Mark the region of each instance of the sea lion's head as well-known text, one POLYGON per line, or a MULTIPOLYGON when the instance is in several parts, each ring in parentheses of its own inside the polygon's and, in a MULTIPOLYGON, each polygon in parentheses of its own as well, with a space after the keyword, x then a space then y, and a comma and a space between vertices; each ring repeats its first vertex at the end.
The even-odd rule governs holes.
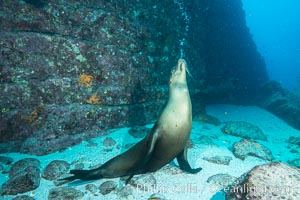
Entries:
POLYGON ((175 65, 175 69, 172 70, 169 84, 170 84, 171 87, 174 84, 186 84, 186 77, 187 65, 185 60, 183 59, 179 59, 176 66, 175 65))

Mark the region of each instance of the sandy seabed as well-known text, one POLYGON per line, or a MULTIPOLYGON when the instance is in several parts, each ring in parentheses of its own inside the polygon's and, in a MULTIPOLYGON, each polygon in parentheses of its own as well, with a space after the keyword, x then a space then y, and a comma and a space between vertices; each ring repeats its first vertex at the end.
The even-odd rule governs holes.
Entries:
MULTIPOLYGON (((255 166, 267 163, 268 161, 249 156, 244 160, 235 157, 231 150, 233 143, 241 140, 241 138, 223 134, 221 130, 224 124, 216 126, 199 122, 193 122, 191 137, 193 144, 193 148, 189 149, 188 156, 188 160, 193 168, 202 167, 202 171, 197 174, 175 173, 166 173, 169 171, 163 169, 153 173, 156 183, 154 187, 147 186, 147 183, 138 185, 132 188, 132 194, 123 199, 147 199, 154 193, 160 193, 167 199, 174 200, 191 199, 212 200, 223 199, 225 197, 218 192, 219 186, 207 182, 208 178, 217 174, 227 174, 237 178, 247 172, 255 166), (210 156, 230 156, 232 159, 228 165, 214 164, 201 158, 210 156), (213 140, 213 144, 205 144, 197 143, 200 136, 207 136, 213 140)), ((287 161, 295 158, 295 154, 291 153, 286 142, 290 136, 300 136, 300 131, 296 130, 289 126, 283 121, 272 114, 260 108, 253 106, 221 105, 211 105, 207 107, 207 113, 217 118, 223 123, 227 121, 243 121, 251 123, 258 126, 264 132, 269 141, 259 141, 259 143, 264 145, 270 149, 276 161, 288 162, 287 161)), ((138 142, 141 139, 136 139, 127 133, 129 128, 114 129, 108 136, 97 138, 91 140, 97 146, 89 146, 87 141, 60 152, 56 152, 45 156, 35 156, 17 153, 1 154, 0 155, 12 157, 16 161, 25 158, 35 158, 41 161, 41 166, 43 169, 53 160, 64 160, 70 163, 74 161, 83 163, 86 169, 93 166, 103 163, 122 152, 125 148, 117 148, 117 146, 122 147, 126 144, 138 142), (103 140, 107 137, 111 137, 117 142, 111 151, 105 151, 103 145, 103 140)), ((93 194, 85 189, 86 184, 91 183, 97 186, 108 180, 97 180, 95 181, 76 184, 67 184, 62 186, 71 187, 83 191, 85 194, 83 199, 101 199, 106 200, 119 199, 119 196, 114 191, 104 196, 99 193, 93 194)), ((50 189, 56 187, 52 181, 48 181, 42 178, 40 185, 36 190, 25 193, 26 195, 31 196, 38 200, 47 199, 50 189)), ((8 180, 8 174, 0 174, 0 183, 1 185, 8 180)), ((124 182, 117 178, 113 180, 118 183, 120 188, 124 186, 124 182)), ((5 196, 0 199, 9 200, 15 196, 5 196)), ((173 161, 170 165, 177 165, 177 161, 173 161)), ((146 127, 152 127, 151 123, 146 127)), ((226 191, 231 188, 225 188, 226 191)))

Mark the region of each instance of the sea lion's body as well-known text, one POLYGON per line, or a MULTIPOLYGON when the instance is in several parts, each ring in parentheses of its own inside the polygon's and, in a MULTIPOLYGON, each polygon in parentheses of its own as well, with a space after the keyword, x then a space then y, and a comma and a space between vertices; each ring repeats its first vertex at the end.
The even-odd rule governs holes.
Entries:
POLYGON ((113 178, 125 176, 130 176, 128 182, 133 175, 151 172, 153 172, 161 168, 175 158, 177 158, 180 168, 190 173, 198 173, 202 168, 192 169, 189 164, 186 157, 187 151, 187 143, 189 139, 192 125, 192 107, 186 80, 186 63, 183 59, 179 59, 175 71, 173 71, 170 79, 169 90, 169 99, 165 108, 149 134, 142 140, 134 146, 125 152, 113 158, 97 169, 89 170, 71 170, 70 173, 74 175, 65 179, 66 180, 73 180, 77 179, 90 180, 105 178, 113 178))

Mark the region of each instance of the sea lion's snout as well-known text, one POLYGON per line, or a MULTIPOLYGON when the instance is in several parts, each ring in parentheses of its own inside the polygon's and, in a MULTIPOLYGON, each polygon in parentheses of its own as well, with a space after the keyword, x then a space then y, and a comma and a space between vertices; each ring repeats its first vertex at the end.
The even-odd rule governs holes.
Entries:
POLYGON ((179 59, 176 66, 175 65, 171 71, 172 74, 177 73, 185 72, 187 70, 186 65, 186 61, 183 59, 179 59))
POLYGON ((178 64, 180 68, 181 69, 186 67, 186 61, 183 59, 179 59, 178 62, 178 64))
POLYGON ((175 66, 171 72, 170 83, 171 84, 175 82, 178 83, 186 83, 186 69, 187 71, 186 62, 184 59, 179 59, 176 66, 175 66))
POLYGON ((176 70, 181 72, 184 71, 185 73, 186 69, 186 61, 183 59, 179 59, 176 67, 176 70))

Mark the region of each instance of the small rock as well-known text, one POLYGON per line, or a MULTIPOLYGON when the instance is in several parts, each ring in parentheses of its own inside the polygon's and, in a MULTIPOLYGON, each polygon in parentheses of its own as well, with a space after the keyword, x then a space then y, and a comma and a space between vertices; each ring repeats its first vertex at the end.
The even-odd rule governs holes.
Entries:
POLYGON ((222 130, 223 133, 239 137, 247 139, 260 140, 268 141, 266 136, 258 126, 251 124, 247 122, 239 121, 230 121, 229 123, 228 121, 222 130))
POLYGON ((292 167, 293 166, 300 168, 300 159, 296 159, 288 161, 288 165, 289 163, 292 167))
POLYGON ((54 188, 49 191, 48 200, 70 200, 70 199, 74 200, 78 200, 83 199, 84 195, 84 193, 80 191, 73 188, 61 187, 57 188, 54 188))
POLYGON ((111 147, 116 145, 116 141, 112 138, 110 137, 108 137, 104 139, 103 144, 105 147, 111 147))
POLYGON ((255 199, 289 199, 293 200, 300 199, 300 193, 299 189, 300 181, 300 169, 293 167, 291 167, 283 163, 276 163, 272 162, 267 164, 255 167, 251 171, 237 179, 234 183, 226 193, 226 200, 255 199))
POLYGON ((157 182, 155 178, 152 174, 143 174, 132 178, 129 182, 129 184, 135 187, 144 191, 148 191, 152 189, 150 188, 153 187, 157 184, 157 182))
POLYGON ((177 166, 169 165, 167 165, 163 167, 160 171, 162 171, 166 174, 172 175, 181 174, 184 172, 177 166))
POLYGON ((266 147, 263 145, 253 141, 245 139, 244 139, 239 142, 235 142, 233 145, 233 153, 236 157, 241 159, 243 160, 248 156, 252 156, 260 158, 265 160, 269 160, 270 161, 274 159, 272 154, 270 150, 266 147))
POLYGON ((14 195, 27 192, 35 189, 39 187, 40 183, 40 169, 35 166, 28 166, 22 171, 21 171, 17 174, 16 174, 3 184, 1 190, 1 195, 14 195))
POLYGON ((133 191, 132 187, 131 187, 127 185, 127 186, 121 188, 117 190, 117 195, 120 197, 117 199, 124 199, 122 198, 127 199, 134 199, 133 196, 133 191))
POLYGON ((295 149, 291 149, 290 152, 296 154, 300 153, 299 152, 299 151, 295 149))
POLYGON ((0 156, 0 162, 1 164, 10 165, 12 163, 13 163, 14 160, 10 157, 4 156, 0 156))
POLYGON ((20 160, 13 164, 11 168, 10 167, 9 177, 11 178, 15 176, 17 174, 25 170, 27 167, 32 166, 37 167, 35 168, 40 168, 40 161, 36 159, 32 158, 27 158, 20 160))
POLYGON ((197 143, 204 145, 214 145, 214 144, 213 140, 208 136, 202 135, 200 137, 196 139, 197 143))
POLYGON ((92 141, 86 141, 89 143, 85 146, 90 147, 96 147, 97 145, 98 144, 92 141))
POLYGON ((42 176, 44 179, 49 180, 54 180, 60 177, 62 174, 67 173, 70 167, 69 163, 65 162, 67 161, 57 160, 53 160, 55 161, 51 161, 44 170, 42 176))
POLYGON ((287 142, 288 142, 288 143, 296 145, 300 147, 300 137, 295 137, 291 136, 291 138, 290 136, 287 142))
POLYGON ((167 198, 163 195, 160 193, 157 193, 153 194, 150 196, 151 197, 147 199, 149 200, 167 200, 167 198))
POLYGON ((13 200, 36 200, 34 198, 26 195, 21 195, 23 196, 18 196, 12 199, 13 200))
POLYGON ((194 117, 193 116, 193 120, 205 123, 213 124, 213 125, 217 126, 221 124, 221 121, 219 120, 215 117, 207 114, 202 113, 200 114, 199 114, 194 117))
POLYGON ((96 185, 94 184, 87 184, 85 187, 86 190, 94 194, 97 193, 98 189, 96 185))
POLYGON ((117 183, 113 181, 106 181, 102 183, 99 187, 100 193, 103 195, 109 194, 109 193, 117 188, 117 183))
POLYGON ((236 179, 236 178, 230 175, 226 174, 217 174, 212 176, 207 179, 207 182, 212 184, 216 187, 216 191, 218 191, 224 188, 233 183, 236 179))
POLYGON ((0 171, 4 170, 4 166, 0 164, 0 171))
POLYGON ((136 126, 134 127, 129 130, 129 134, 135 138, 143 138, 149 133, 151 129, 143 126, 136 126))
POLYGON ((74 165, 74 169, 77 169, 75 170, 79 169, 83 169, 84 167, 84 163, 80 162, 79 163, 75 163, 74 165))
POLYGON ((215 156, 211 157, 204 157, 203 159, 209 162, 211 162, 216 164, 229 165, 229 164, 232 159, 230 156, 215 156))

